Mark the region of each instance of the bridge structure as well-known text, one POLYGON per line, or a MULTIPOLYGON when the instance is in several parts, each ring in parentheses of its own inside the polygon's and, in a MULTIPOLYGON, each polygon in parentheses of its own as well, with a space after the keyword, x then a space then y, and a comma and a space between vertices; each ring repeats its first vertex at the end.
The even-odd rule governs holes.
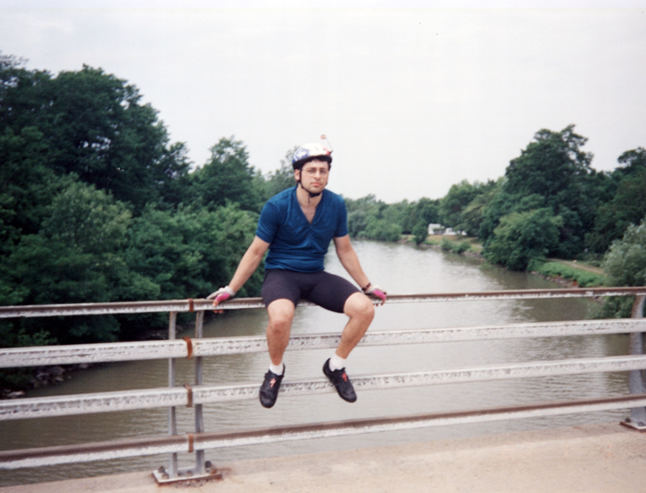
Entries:
MULTIPOLYGON (((640 431, 646 431, 646 356, 644 349, 646 287, 606 287, 398 295, 390 295, 388 303, 422 303, 569 298, 602 298, 612 296, 633 296, 632 318, 546 322, 470 327, 456 327, 368 332, 359 344, 371 346, 521 338, 584 336, 629 334, 629 351, 626 355, 534 361, 390 374, 355 376, 353 382, 356 390, 374 390, 401 387, 605 372, 629 372, 629 393, 617 396, 600 395, 586 400, 534 402, 512 406, 466 409, 459 411, 349 420, 214 433, 204 429, 203 408, 204 404, 257 398, 258 385, 207 385, 203 380, 203 358, 267 351, 265 338, 253 336, 207 338, 203 336, 204 313, 212 309, 211 302, 204 299, 0 307, 0 318, 133 314, 165 312, 169 314, 168 339, 164 340, 0 349, 0 368, 164 359, 168 359, 168 387, 43 397, 30 397, 0 401, 0 420, 18 420, 163 407, 168 409, 167 431, 156 436, 123 438, 116 440, 0 451, 0 471, 151 455, 168 454, 168 462, 152 472, 158 484, 221 477, 221 471, 205 457, 206 450, 280 442, 422 428, 428 427, 623 409, 631 410, 622 424, 640 431), (194 337, 177 338, 177 313, 195 312, 194 337), (195 363, 195 382, 176 383, 176 362, 188 358, 195 363), (186 406, 194 410, 194 430, 180 433, 177 426, 177 408, 186 406), (188 469, 178 468, 178 454, 193 454, 195 465, 188 469)), ((300 351, 337 347, 340 334, 319 333, 291 337, 288 351, 300 351)), ((280 393, 294 396, 333 391, 330 383, 324 379, 284 382, 280 393)), ((259 298, 232 299, 219 307, 225 310, 237 310, 263 307, 259 298)))

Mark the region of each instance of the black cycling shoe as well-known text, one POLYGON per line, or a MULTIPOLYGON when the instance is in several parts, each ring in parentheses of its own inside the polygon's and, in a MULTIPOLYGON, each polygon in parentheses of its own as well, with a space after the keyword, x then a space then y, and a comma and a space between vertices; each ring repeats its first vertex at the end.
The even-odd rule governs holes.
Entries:
POLYGON ((270 408, 275 404, 280 386, 285 372, 285 367, 283 364, 283 375, 277 375, 269 370, 267 372, 264 377, 264 380, 260 388, 259 395, 260 403, 266 408, 270 408))
POLYGON ((349 402, 356 402, 357 397, 352 384, 344 368, 339 370, 330 370, 329 363, 330 359, 327 359, 323 366, 323 371, 324 373, 335 387, 340 397, 349 402))

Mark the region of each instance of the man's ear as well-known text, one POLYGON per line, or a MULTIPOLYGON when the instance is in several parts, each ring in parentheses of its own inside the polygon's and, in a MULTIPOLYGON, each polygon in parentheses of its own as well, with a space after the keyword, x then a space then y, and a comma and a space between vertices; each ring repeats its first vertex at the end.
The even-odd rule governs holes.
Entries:
POLYGON ((295 169, 294 172, 294 178, 296 182, 299 182, 300 180, 300 171, 299 169, 295 169))

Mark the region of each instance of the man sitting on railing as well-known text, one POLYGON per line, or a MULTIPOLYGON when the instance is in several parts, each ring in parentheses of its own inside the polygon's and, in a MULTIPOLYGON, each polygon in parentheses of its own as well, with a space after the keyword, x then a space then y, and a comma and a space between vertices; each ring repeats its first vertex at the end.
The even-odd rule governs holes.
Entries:
POLYGON ((270 409, 275 403, 285 369, 283 356, 289 342, 290 332, 296 306, 301 298, 330 310, 348 315, 349 319, 342 333, 341 340, 335 352, 323 365, 323 371, 335 387, 341 398, 349 402, 356 402, 356 394, 345 370, 346 359, 367 330, 374 316, 374 306, 366 294, 379 298, 383 304, 386 300, 386 292, 372 285, 361 266, 348 234, 346 206, 340 196, 326 189, 332 159, 329 145, 326 140, 321 143, 305 144, 296 150, 292 160, 296 185, 272 197, 263 207, 254 239, 243 256, 229 284, 208 296, 215 306, 234 296, 258 267, 265 253, 269 251, 265 263, 265 277, 262 289, 262 298, 267 309, 269 322, 266 333, 271 363, 260 388, 259 397, 262 405, 270 409), (363 293, 347 280, 324 271, 324 258, 331 240, 335 243, 336 252, 344 268, 361 288, 363 293))

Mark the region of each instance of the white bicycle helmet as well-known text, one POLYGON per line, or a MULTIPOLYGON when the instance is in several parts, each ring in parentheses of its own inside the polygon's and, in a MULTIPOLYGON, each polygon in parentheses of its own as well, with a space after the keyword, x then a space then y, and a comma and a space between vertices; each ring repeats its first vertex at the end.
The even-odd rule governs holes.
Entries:
POLYGON ((294 153, 292 159, 293 169, 301 169, 304 164, 314 159, 321 159, 326 161, 331 164, 332 160, 331 155, 332 151, 326 139, 325 142, 316 142, 303 144, 298 147, 294 153))

